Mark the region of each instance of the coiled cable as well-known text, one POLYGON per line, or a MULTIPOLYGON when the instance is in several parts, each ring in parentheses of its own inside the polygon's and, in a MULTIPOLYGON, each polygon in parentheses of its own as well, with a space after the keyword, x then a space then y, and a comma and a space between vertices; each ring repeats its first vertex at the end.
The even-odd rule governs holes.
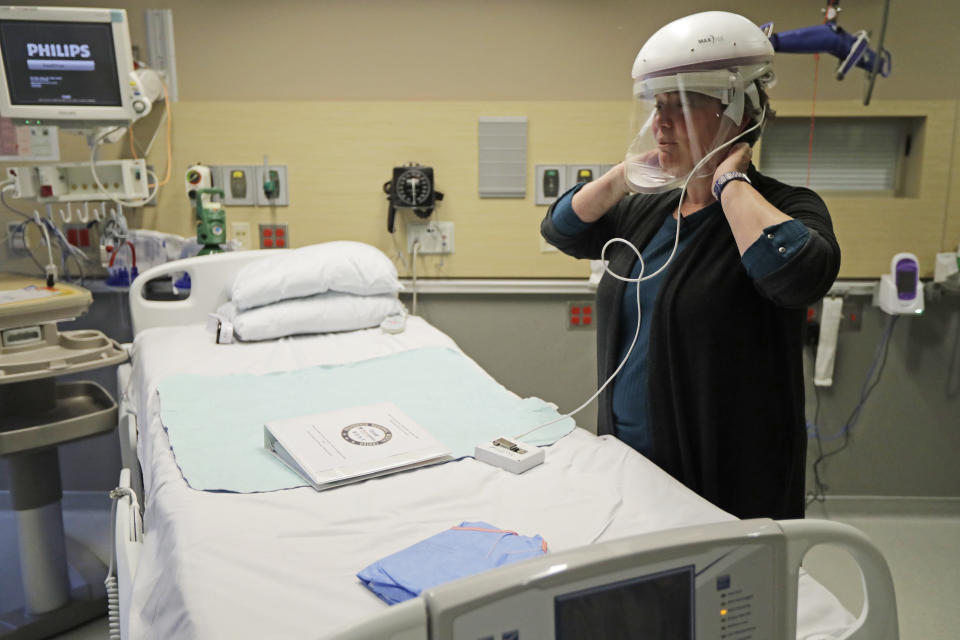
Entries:
POLYGON ((128 508, 130 512, 129 527, 127 534, 129 541, 140 542, 140 537, 138 524, 139 512, 139 506, 136 493, 128 487, 118 487, 110 491, 109 495, 112 500, 110 523, 111 523, 111 538, 110 561, 107 575, 104 581, 108 602, 108 636, 110 640, 121 640, 121 634, 118 578, 115 574, 116 542, 116 516, 118 503, 126 496, 130 501, 128 508))

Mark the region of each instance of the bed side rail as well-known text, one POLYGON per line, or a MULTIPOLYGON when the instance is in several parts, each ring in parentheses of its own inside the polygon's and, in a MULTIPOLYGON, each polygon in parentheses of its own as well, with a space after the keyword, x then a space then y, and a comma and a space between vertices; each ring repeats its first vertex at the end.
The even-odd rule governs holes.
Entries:
POLYGON ((137 496, 130 487, 130 469, 121 469, 118 488, 110 493, 116 502, 115 518, 113 522, 115 565, 105 581, 108 598, 108 613, 111 638, 129 638, 129 615, 133 581, 138 565, 143 546, 143 525, 137 496))
POLYGON ((276 254, 283 249, 230 252, 189 258, 163 264, 148 270, 138 276, 130 286, 129 299, 134 335, 149 328, 201 323, 221 304, 227 300, 227 292, 237 271, 248 263, 276 254), (190 276, 191 285, 188 297, 182 300, 168 301, 147 300, 144 296, 144 288, 151 280, 167 277, 177 277, 184 272, 190 276))

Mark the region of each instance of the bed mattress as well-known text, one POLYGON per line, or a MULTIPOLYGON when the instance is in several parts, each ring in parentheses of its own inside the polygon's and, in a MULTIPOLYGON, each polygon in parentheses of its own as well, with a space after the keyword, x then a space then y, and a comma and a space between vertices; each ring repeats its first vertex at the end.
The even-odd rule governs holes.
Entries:
MULTIPOLYGON (((123 402, 137 414, 140 433, 138 446, 145 491, 144 546, 128 603, 131 638, 322 638, 381 612, 388 606, 364 588, 354 574, 372 562, 464 521, 483 521, 530 536, 540 534, 554 551, 657 530, 733 519, 729 515, 694 494, 635 452, 612 437, 599 437, 579 428, 546 449, 546 463, 518 477, 470 458, 321 492, 306 487, 265 493, 229 494, 193 490, 183 480, 159 416, 158 383, 173 374, 272 373, 317 365, 354 362, 423 347, 458 348, 450 338, 418 317, 409 317, 406 332, 394 335, 375 329, 347 333, 288 338, 270 342, 216 345, 202 326, 155 328, 138 333, 133 350, 133 369, 123 402)), ((836 638, 855 622, 830 592, 806 574, 801 574, 798 638, 836 638)))

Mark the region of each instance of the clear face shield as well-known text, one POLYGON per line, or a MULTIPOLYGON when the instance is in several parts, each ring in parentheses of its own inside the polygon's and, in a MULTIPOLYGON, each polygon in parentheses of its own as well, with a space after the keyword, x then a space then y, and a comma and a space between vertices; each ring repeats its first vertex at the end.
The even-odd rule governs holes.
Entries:
POLYGON ((625 159, 625 174, 628 185, 634 192, 657 193, 680 187, 687 178, 710 177, 725 155, 719 148, 742 133, 748 120, 746 96, 750 96, 752 105, 758 104, 759 97, 752 83, 745 89, 740 74, 727 70, 683 73, 635 81, 633 130, 638 132, 629 147, 625 159))

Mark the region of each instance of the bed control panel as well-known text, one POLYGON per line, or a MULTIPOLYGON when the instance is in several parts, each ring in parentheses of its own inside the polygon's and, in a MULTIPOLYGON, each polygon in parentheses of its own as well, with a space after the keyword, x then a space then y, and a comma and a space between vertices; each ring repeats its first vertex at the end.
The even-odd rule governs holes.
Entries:
POLYGON ((635 566, 611 568, 592 575, 584 575, 576 567, 551 565, 552 574, 539 579, 532 575, 527 589, 479 606, 453 619, 453 637, 470 639, 514 637, 520 640, 528 638, 551 638, 569 640, 591 637, 617 637, 621 629, 630 628, 638 634, 634 637, 685 640, 697 638, 715 638, 721 640, 758 640, 776 637, 773 600, 775 590, 770 589, 775 551, 765 544, 748 544, 735 547, 721 547, 683 557, 641 562, 635 566))

